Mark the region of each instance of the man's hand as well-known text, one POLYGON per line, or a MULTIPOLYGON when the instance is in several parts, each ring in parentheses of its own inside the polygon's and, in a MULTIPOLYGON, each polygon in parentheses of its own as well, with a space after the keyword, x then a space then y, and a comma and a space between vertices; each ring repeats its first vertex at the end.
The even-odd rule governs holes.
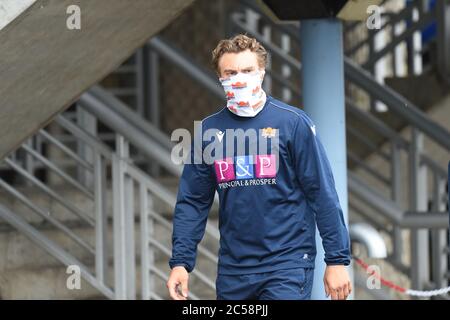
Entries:
POLYGON ((332 266, 327 266, 325 271, 324 280, 325 289, 327 297, 331 295, 331 300, 345 300, 351 292, 352 288, 349 275, 344 265, 334 265, 332 266))
POLYGON ((188 294, 188 283, 189 275, 186 269, 182 266, 177 266, 172 269, 170 274, 169 279, 167 283, 167 288, 169 289, 170 297, 175 300, 187 300, 188 294))

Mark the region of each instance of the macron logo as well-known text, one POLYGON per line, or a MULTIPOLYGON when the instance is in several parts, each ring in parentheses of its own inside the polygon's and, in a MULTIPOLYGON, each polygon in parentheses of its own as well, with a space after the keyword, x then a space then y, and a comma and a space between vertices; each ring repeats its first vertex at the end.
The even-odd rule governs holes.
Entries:
POLYGON ((219 142, 221 142, 223 138, 224 132, 220 131, 219 130, 216 134, 216 135, 219 140, 219 142))
POLYGON ((314 125, 310 127, 312 128, 311 129, 315 137, 316 135, 316 126, 314 125))

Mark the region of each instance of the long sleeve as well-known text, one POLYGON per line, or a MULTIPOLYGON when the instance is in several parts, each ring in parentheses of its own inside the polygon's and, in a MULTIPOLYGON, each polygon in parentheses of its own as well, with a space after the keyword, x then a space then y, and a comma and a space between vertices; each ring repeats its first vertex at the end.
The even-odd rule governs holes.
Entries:
POLYGON ((168 263, 171 268, 179 265, 184 266, 189 273, 194 269, 197 253, 197 245, 204 236, 208 214, 214 199, 215 187, 215 182, 208 167, 205 163, 197 164, 194 163, 194 150, 193 145, 191 143, 190 162, 185 163, 179 185, 176 205, 174 211, 172 241, 172 256, 168 263))
POLYGON ((349 235, 345 223, 342 210, 339 201, 331 168, 323 146, 318 136, 315 131, 315 127, 313 123, 305 114, 301 114, 294 130, 293 141, 294 158, 295 168, 299 182, 305 194, 309 205, 314 212, 317 225, 325 252, 325 263, 328 265, 348 265, 350 262, 350 246, 349 235))

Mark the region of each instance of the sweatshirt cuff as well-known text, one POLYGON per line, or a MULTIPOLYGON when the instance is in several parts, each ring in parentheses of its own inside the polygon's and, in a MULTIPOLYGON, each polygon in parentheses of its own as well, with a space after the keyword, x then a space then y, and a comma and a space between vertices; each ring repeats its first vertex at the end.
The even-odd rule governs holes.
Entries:
POLYGON ((343 259, 339 259, 335 260, 336 259, 331 260, 325 259, 325 262, 327 266, 343 265, 346 266, 350 265, 350 259, 348 258, 341 258, 343 259))
POLYGON ((188 272, 190 273, 192 270, 192 269, 187 263, 177 262, 169 262, 169 265, 172 270, 175 267, 179 266, 183 266, 187 271, 188 272))

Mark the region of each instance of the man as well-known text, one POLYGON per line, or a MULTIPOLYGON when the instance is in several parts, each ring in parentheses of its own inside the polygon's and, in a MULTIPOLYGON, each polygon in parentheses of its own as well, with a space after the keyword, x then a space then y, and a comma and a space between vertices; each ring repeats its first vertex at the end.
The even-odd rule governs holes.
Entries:
POLYGON ((169 264, 172 269, 167 285, 171 297, 180 301, 188 298, 188 278, 195 265, 197 245, 204 235, 207 216, 217 189, 220 202, 219 216, 220 242, 218 273, 216 281, 217 299, 235 300, 248 299, 310 299, 312 287, 314 262, 316 254, 315 241, 316 224, 320 233, 325 251, 326 269, 324 279, 326 293, 333 299, 346 299, 352 289, 346 267, 350 262, 349 239, 330 166, 313 122, 302 110, 288 105, 265 94, 261 86, 265 71, 267 51, 254 39, 240 34, 231 39, 221 40, 213 52, 213 63, 225 92, 228 106, 202 120, 201 131, 215 130, 214 142, 202 141, 199 152, 202 156, 213 142, 217 150, 207 162, 204 158, 199 164, 192 161, 195 152, 191 152, 191 163, 185 164, 180 182, 174 216, 172 241, 173 249, 169 264), (229 133, 241 130, 257 132, 249 142, 237 143, 229 133), (230 150, 224 146, 244 145, 244 150, 239 151, 239 146, 230 150))

